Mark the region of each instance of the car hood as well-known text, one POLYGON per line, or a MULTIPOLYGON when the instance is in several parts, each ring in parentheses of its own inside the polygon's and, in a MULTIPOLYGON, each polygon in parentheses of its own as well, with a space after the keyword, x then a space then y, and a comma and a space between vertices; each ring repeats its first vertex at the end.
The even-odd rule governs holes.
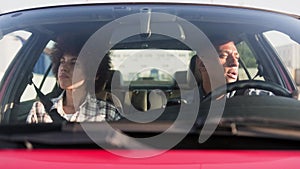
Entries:
MULTIPOLYGON (((20 168, 20 166, 27 168, 71 168, 75 169, 80 168, 90 168, 90 169, 102 167, 109 168, 131 168, 129 169, 142 168, 203 168, 211 169, 218 168, 274 168, 274 166, 279 166, 291 168, 297 168, 300 164, 300 151, 283 151, 249 150, 236 150, 232 151, 222 150, 202 150, 196 151, 186 150, 174 151, 172 150, 157 156, 149 158, 137 159, 120 157, 104 150, 84 150, 74 149, 72 150, 1 150, 0 153, 1 168, 20 168)), ((125 150, 124 153, 131 153, 125 150)))

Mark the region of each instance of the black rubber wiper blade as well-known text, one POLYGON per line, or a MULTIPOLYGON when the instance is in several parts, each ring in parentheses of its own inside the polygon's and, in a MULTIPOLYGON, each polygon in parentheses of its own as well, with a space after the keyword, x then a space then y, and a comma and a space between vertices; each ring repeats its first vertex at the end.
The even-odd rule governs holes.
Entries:
MULTIPOLYGON (((23 131, 19 132, 15 130, 11 133, 7 132, 8 130, 0 132, 0 144, 2 141, 5 145, 0 145, 0 148, 7 148, 6 145, 10 144, 15 144, 15 146, 9 146, 12 147, 16 147, 32 149, 35 148, 57 148, 64 147, 62 148, 71 147, 101 147, 98 145, 104 145, 107 149, 108 147, 115 148, 119 148, 124 149, 131 148, 138 149, 143 148, 147 148, 147 146, 132 139, 126 136, 122 131, 117 129, 113 129, 108 123, 102 123, 93 122, 89 123, 67 123, 60 125, 55 124, 51 124, 23 125, 23 131), (46 128, 42 128, 46 126, 46 128), (49 129, 45 129, 48 127, 49 129)), ((3 131, 3 125, 2 128, 3 131)))
POLYGON ((38 135, 41 133, 45 133, 60 132, 63 124, 62 124, 61 124, 40 123, 40 124, 9 124, 0 125, 0 148, 29 148, 28 144, 27 144, 30 139, 36 135, 38 135))
POLYGON ((252 117, 250 118, 244 118, 238 117, 236 118, 224 118, 221 120, 217 130, 217 133, 229 133, 233 135, 240 136, 264 137, 274 138, 287 139, 300 140, 300 124, 294 121, 288 121, 276 119, 268 119, 252 117))
POLYGON ((39 123, 37 124, 4 124, 0 125, 0 135, 11 134, 15 134, 32 133, 47 132, 56 131, 60 131, 62 130, 62 126, 66 124, 64 123, 60 123, 62 124, 56 123, 39 123))
POLYGON ((230 117, 222 118, 220 122, 220 125, 224 124, 225 125, 233 122, 240 125, 256 125, 272 127, 277 127, 286 128, 284 127, 291 128, 300 128, 300 124, 299 121, 290 119, 289 120, 270 117, 266 118, 266 117, 255 116, 257 117, 249 116, 251 117, 244 117, 238 116, 240 117, 230 117))
POLYGON ((14 125, 10 125, 0 126, 0 140, 2 141, 14 143, 28 143, 48 145, 59 145, 86 144, 93 143, 91 139, 87 136, 86 132, 82 129, 80 123, 60 123, 62 124, 56 123, 41 123, 39 124, 34 124, 14 125))

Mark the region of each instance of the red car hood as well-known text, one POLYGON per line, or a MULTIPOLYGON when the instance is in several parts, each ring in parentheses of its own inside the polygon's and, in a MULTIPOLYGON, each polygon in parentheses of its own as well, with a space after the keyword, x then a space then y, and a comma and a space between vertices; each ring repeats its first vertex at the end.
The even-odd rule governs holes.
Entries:
POLYGON ((163 168, 172 168, 187 169, 191 168, 204 169, 227 168, 233 169, 238 168, 248 169, 269 168, 299 168, 300 164, 300 151, 293 151, 255 150, 186 150, 173 150, 151 158, 135 159, 126 158, 118 156, 104 150, 60 150, 0 150, 0 168, 19 168, 41 169, 52 168, 73 168, 71 169, 84 168, 92 169, 95 168, 120 168, 124 169, 128 168, 132 169, 163 168))

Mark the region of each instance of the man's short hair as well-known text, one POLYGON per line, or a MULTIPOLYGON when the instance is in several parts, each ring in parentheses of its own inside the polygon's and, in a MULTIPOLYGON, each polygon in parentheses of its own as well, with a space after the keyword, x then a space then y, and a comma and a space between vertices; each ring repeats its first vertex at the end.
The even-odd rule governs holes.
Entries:
POLYGON ((209 38, 214 47, 217 49, 219 46, 232 41, 235 42, 234 39, 231 38, 226 36, 220 35, 217 35, 213 36, 209 38))

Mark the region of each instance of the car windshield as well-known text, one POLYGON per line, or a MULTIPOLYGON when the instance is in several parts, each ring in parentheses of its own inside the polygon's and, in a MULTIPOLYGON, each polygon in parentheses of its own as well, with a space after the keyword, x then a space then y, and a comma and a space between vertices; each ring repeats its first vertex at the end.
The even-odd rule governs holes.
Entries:
MULTIPOLYGON (((160 134, 167 133, 164 138, 176 137, 170 148, 179 147, 196 149, 212 135, 234 135, 238 133, 244 136, 262 138, 291 138, 299 140, 300 127, 298 123, 300 119, 299 87, 300 83, 300 21, 295 17, 275 12, 251 9, 215 6, 166 4, 143 4, 120 4, 64 6, 41 8, 8 13, 0 15, 0 46, 1 56, 0 77, 1 81, 0 96, 1 135, 7 135, 11 131, 17 135, 23 127, 22 134, 27 136, 27 141, 40 144, 89 144, 93 141, 79 142, 68 140, 70 133, 93 133, 101 126, 100 135, 106 137, 115 134, 109 142, 111 147, 119 138, 121 147, 125 145, 140 148, 139 143, 128 143, 128 137, 159 139, 160 134), (61 143, 51 139, 44 139, 33 131, 42 131, 47 134, 46 138, 50 138, 59 133, 67 134, 61 143), (181 142, 185 135, 193 135, 193 143, 181 142), (286 134, 292 128, 294 133, 286 134)), ((160 146, 151 141, 146 147, 169 148, 162 141, 160 146)), ((107 140, 93 134, 88 134, 91 138, 107 144, 107 140)), ((25 138, 18 137, 16 142, 25 138)), ((215 147, 227 147, 223 144, 215 147)), ((79 134, 80 139, 85 136, 79 134)))

